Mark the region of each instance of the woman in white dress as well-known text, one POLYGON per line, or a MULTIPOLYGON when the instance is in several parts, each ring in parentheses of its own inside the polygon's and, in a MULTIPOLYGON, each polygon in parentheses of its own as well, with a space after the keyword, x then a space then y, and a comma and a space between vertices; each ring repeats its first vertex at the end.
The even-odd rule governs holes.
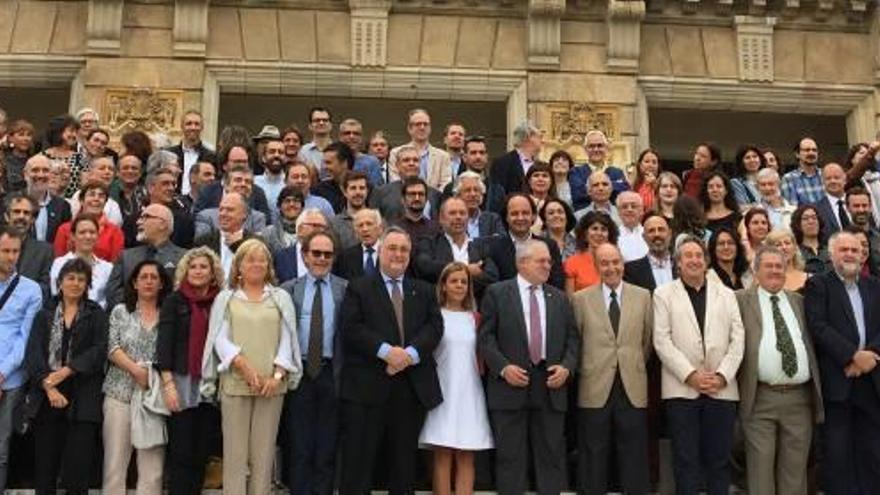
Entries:
POLYGON ((477 354, 477 317, 471 278, 466 263, 454 262, 446 266, 440 275, 437 287, 437 295, 444 321, 444 335, 434 354, 437 365, 437 372, 444 400, 439 406, 429 411, 420 436, 420 445, 433 450, 433 493, 443 495, 452 493, 451 476, 455 464, 454 492, 458 495, 473 493, 474 477, 474 451, 494 448, 494 444, 486 407, 477 354))

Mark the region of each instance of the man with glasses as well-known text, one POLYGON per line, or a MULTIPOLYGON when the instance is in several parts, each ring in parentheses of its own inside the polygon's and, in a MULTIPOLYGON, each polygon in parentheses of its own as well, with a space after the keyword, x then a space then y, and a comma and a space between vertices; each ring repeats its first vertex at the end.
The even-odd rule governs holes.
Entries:
POLYGON ((174 230, 175 220, 171 211, 167 206, 159 203, 152 203, 141 210, 137 222, 137 234, 136 239, 139 245, 124 250, 115 263, 106 287, 107 307, 113 307, 124 299, 124 289, 134 267, 143 260, 154 260, 163 266, 171 279, 173 279, 177 265, 186 250, 174 244, 171 240, 171 235, 174 230))
POLYGON ((391 150, 388 161, 391 172, 392 180, 402 178, 403 174, 398 168, 398 154, 405 146, 415 149, 419 162, 419 170, 418 175, 431 187, 441 191, 452 179, 449 154, 442 150, 431 145, 429 141, 431 130, 431 122, 430 117, 426 110, 417 108, 410 111, 408 117, 407 131, 411 139, 410 142, 391 150))
MULTIPOLYGON (((164 205, 171 211, 174 221, 171 238, 176 245, 186 248, 191 247, 195 232, 195 226, 193 216, 189 211, 176 197, 177 180, 173 171, 169 168, 159 168, 148 173, 145 182, 147 193, 144 204, 139 205, 138 212, 142 211, 147 205, 154 204, 164 205)), ((139 243, 138 232, 139 213, 127 217, 124 221, 122 228, 125 238, 125 246, 130 248, 135 246, 139 243)))
POLYGON ((308 128, 312 135, 312 141, 304 145, 299 152, 299 158, 313 166, 319 173, 321 179, 326 178, 329 174, 324 169, 324 152, 326 148, 332 141, 332 118, 329 110, 322 107, 314 107, 309 110, 309 123, 308 128))
POLYGON ((588 161, 587 165, 577 165, 569 173, 569 181, 572 194, 573 209, 577 211, 586 207, 592 202, 586 193, 589 176, 594 172, 604 172, 611 181, 612 189, 612 201, 616 198, 616 194, 629 189, 629 185, 622 169, 608 163, 609 155, 609 141, 604 133, 599 130, 590 130, 585 137, 585 148, 588 161))
POLYGON ((50 158, 38 153, 27 160, 24 170, 28 196, 34 198, 38 205, 33 227, 29 234, 38 240, 53 243, 55 234, 60 225, 70 220, 72 216, 69 203, 61 197, 53 195, 50 191, 50 184, 52 172, 50 158))
POLYGON ((297 389, 287 394, 286 414, 283 419, 292 438, 287 450, 286 463, 289 469, 288 487, 291 493, 317 494, 332 494, 334 486, 338 415, 338 393, 342 362, 341 353, 340 317, 339 313, 347 285, 346 281, 330 273, 336 254, 336 242, 331 234, 319 230, 302 238, 302 253, 307 272, 302 276, 281 285, 290 294, 299 319, 297 336, 303 357, 302 366, 304 373, 297 389))
MULTIPOLYGON (((373 191, 369 198, 370 207, 379 209, 384 219, 388 222, 393 222, 402 217, 406 211, 403 201, 403 189, 404 181, 408 179, 420 179, 419 172, 420 163, 418 149, 405 145, 397 149, 397 157, 396 168, 400 178, 373 191)), ((438 190, 428 187, 427 197, 422 199, 425 214, 435 219, 440 200, 440 194, 438 190)))
POLYGON ((302 251, 302 239, 315 232, 328 232, 328 220, 321 211, 313 208, 305 208, 296 220, 296 232, 297 242, 272 254, 276 277, 280 283, 295 279, 305 274, 307 270, 302 251))

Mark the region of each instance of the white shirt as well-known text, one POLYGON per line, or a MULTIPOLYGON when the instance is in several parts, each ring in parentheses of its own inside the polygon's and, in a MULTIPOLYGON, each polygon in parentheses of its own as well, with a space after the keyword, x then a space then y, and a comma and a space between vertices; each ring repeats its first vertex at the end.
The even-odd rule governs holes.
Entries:
POLYGON ((797 362, 797 372, 790 378, 782 369, 782 355, 776 347, 777 341, 776 331, 772 308, 771 293, 760 287, 758 287, 758 294, 762 325, 762 337, 759 345, 758 360, 758 380, 763 383, 774 385, 792 385, 806 383, 810 378, 809 364, 807 358, 807 352, 803 341, 802 332, 785 292, 781 291, 776 294, 779 298, 778 305, 794 345, 797 362))
POLYGON ((193 148, 189 148, 181 142, 181 146, 183 153, 183 171, 181 177, 181 193, 185 195, 189 193, 191 188, 189 178, 191 168, 197 163, 199 155, 198 151, 193 148))
POLYGON ((604 283, 602 283, 602 290, 605 307, 607 312, 610 307, 611 299, 611 291, 614 290, 616 299, 618 304, 619 308, 622 308, 622 281, 617 287, 613 289, 604 283))
POLYGON ((650 263, 653 276, 657 287, 672 281, 673 280, 672 259, 669 254, 665 259, 658 259, 649 253, 647 256, 650 263))
POLYGON ((221 265, 224 271, 225 276, 224 279, 228 281, 234 256, 234 254, 230 248, 226 240, 226 234, 222 231, 220 231, 220 253, 221 265))
POLYGON ((302 255, 302 243, 297 241, 295 251, 296 249, 296 254, 297 272, 300 276, 305 274, 308 270, 304 262, 302 255))
POLYGON ((379 248, 379 242, 377 242, 372 246, 373 252, 371 253, 367 253, 368 246, 361 243, 362 251, 362 266, 366 267, 367 260, 368 256, 372 257, 374 265, 378 271, 378 259, 377 259, 379 248))
POLYGON ((469 260, 468 249, 470 240, 467 236, 463 243, 460 247, 455 243, 451 236, 444 234, 451 248, 454 261, 463 262, 461 263, 469 264, 469 260))
MULTIPOLYGON (((528 343, 530 332, 530 297, 531 293, 530 288, 533 284, 524 279, 521 275, 517 275, 517 282, 523 308, 523 314, 526 330, 526 338, 528 343)), ((542 341, 541 358, 546 360, 546 302, 544 298, 543 286, 539 285, 535 291, 540 317, 542 341)))
POLYGON ((624 263, 641 258, 648 254, 649 249, 643 237, 643 228, 641 224, 632 229, 622 225, 619 228, 618 246, 623 257, 624 263))
POLYGON ((840 201, 844 201, 843 202, 844 209, 848 218, 849 218, 849 213, 846 207, 846 203, 845 196, 836 197, 826 192, 825 195, 828 200, 830 204, 831 208, 836 224, 838 228, 843 228, 840 222, 839 211, 839 207, 838 205, 840 201))
MULTIPOLYGON (((88 260, 92 265, 92 280, 88 295, 89 299, 99 304, 101 307, 106 309, 106 286, 113 268, 113 264, 94 256, 92 260, 88 260)), ((66 262, 77 257, 73 251, 55 259, 50 269, 50 290, 52 295, 58 295, 57 279, 62 267, 66 262)))

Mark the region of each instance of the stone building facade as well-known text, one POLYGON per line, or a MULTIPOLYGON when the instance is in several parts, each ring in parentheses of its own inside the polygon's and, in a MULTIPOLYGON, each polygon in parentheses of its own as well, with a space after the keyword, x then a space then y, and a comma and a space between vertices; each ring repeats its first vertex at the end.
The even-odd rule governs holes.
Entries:
POLYGON ((216 137, 221 94, 293 95, 327 99, 342 97, 504 102, 508 132, 519 121, 529 117, 543 129, 552 149, 567 148, 582 156, 579 140, 586 129, 602 128, 612 137, 615 161, 626 162, 651 142, 650 113, 655 108, 840 116, 849 143, 872 139, 878 127, 880 67, 880 20, 873 3, 863 0, 462 0, 3 0, 0 4, 0 87, 69 87, 71 111, 87 105, 100 110, 104 126, 116 134, 135 127, 169 134, 175 141, 183 109, 199 108, 205 116, 207 140, 216 137))

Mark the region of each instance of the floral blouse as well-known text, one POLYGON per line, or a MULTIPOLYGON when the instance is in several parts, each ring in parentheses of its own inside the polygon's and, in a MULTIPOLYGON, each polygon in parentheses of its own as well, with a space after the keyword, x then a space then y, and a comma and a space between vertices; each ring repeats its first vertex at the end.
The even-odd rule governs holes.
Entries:
MULTIPOLYGON (((135 363, 152 363, 154 359, 158 329, 156 325, 150 328, 145 328, 142 324, 139 310, 129 313, 124 304, 118 304, 112 311, 109 321, 108 350, 108 357, 118 349, 123 350, 135 363)), ((125 370, 110 362, 103 386, 103 392, 108 396, 122 402, 129 403, 136 384, 132 376, 125 370)))

